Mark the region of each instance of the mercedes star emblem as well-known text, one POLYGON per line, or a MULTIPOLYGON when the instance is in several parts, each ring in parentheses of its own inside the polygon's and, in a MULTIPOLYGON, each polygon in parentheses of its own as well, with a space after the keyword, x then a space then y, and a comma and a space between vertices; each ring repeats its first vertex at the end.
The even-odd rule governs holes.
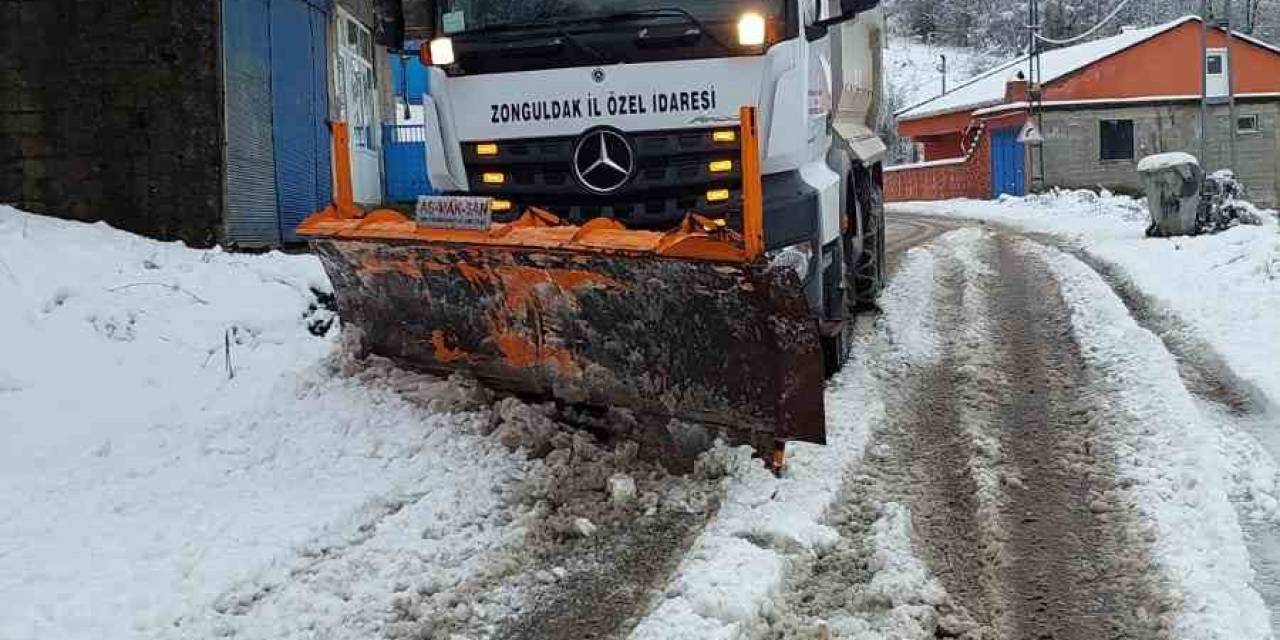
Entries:
POLYGON ((622 134, 610 129, 596 129, 586 133, 578 140, 573 153, 573 168, 575 176, 582 186, 592 192, 599 194, 611 193, 621 188, 633 174, 635 167, 634 153, 629 142, 622 134))

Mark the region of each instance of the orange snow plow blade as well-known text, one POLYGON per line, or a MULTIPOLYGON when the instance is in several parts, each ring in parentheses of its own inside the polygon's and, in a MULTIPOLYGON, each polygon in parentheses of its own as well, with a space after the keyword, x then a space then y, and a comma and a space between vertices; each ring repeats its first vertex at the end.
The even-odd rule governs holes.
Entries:
POLYGON ((567 224, 550 213, 532 207, 516 220, 473 231, 425 227, 397 212, 382 210, 356 217, 335 206, 309 218, 297 231, 308 238, 332 280, 344 329, 357 331, 364 349, 407 366, 441 374, 464 372, 499 390, 700 423, 765 452, 784 440, 824 441, 823 375, 817 329, 797 275, 789 268, 771 269, 763 257, 759 170, 754 137, 754 111, 743 110, 743 230, 690 213, 679 227, 665 232, 630 230, 610 219, 598 218, 579 226, 567 224))

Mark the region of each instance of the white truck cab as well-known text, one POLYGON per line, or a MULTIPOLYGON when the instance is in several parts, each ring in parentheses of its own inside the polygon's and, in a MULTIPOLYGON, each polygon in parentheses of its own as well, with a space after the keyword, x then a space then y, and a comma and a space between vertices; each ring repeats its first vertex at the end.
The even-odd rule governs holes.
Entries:
POLYGON ((776 258, 794 266, 837 361, 843 349, 843 321, 854 303, 871 301, 882 285, 883 251, 879 164, 886 148, 873 131, 881 104, 880 52, 884 18, 876 0, 508 0, 419 0, 410 15, 427 16, 425 24, 407 24, 409 34, 424 36, 423 59, 429 65, 430 91, 424 105, 428 175, 434 187, 447 194, 487 196, 496 219, 535 205, 577 225, 596 217, 611 217, 631 229, 667 229, 692 212, 733 223, 740 179, 735 127, 742 105, 757 106, 764 207, 765 246, 776 258))

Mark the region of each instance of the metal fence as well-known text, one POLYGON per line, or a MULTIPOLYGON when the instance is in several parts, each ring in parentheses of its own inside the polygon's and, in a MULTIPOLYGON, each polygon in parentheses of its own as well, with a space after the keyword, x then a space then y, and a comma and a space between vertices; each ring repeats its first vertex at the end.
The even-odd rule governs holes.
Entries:
POLYGON ((421 195, 429 195, 435 193, 428 179, 425 158, 425 134, 422 124, 406 125, 383 124, 383 147, 386 185, 385 183, 386 198, 392 202, 414 202, 421 195))

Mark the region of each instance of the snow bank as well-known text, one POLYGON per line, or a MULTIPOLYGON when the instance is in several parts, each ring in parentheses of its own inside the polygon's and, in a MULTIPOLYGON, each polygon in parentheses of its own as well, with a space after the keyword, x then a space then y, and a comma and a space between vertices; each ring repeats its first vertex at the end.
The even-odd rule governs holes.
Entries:
MULTIPOLYGON (((9 640, 186 636, 183 625, 222 609, 234 609, 323 556, 366 539, 394 519, 416 525, 402 531, 423 553, 422 523, 457 519, 460 527, 473 524, 495 499, 488 493, 520 473, 519 458, 494 444, 455 435, 471 429, 476 417, 430 412, 401 398, 401 389, 335 372, 336 330, 322 330, 333 318, 319 303, 330 288, 319 263, 310 256, 232 254, 152 241, 106 227, 44 218, 0 206, 0 417, 5 445, 0 450, 0 637, 9 640)), ((279 616, 279 623, 338 629, 377 592, 423 567, 368 564, 362 573, 326 577, 327 598, 312 597, 279 616)), ((491 539, 483 525, 463 537, 474 547, 491 539)), ((386 559, 404 555, 389 543, 379 542, 386 559)), ((349 637, 369 637, 357 627, 346 631, 349 637)), ((261 638, 287 636, 259 628, 261 638)), ((442 535, 441 547, 461 544, 442 535)))
POLYGON ((1106 191, 1099 193, 1086 190, 1055 190, 1042 194, 1036 194, 1020 197, 1003 195, 994 200, 959 199, 938 201, 889 203, 886 208, 892 212, 923 214, 956 219, 989 221, 1009 224, 1031 230, 1077 235, 1141 238, 1150 217, 1143 202, 1126 196, 1118 196, 1106 191))

